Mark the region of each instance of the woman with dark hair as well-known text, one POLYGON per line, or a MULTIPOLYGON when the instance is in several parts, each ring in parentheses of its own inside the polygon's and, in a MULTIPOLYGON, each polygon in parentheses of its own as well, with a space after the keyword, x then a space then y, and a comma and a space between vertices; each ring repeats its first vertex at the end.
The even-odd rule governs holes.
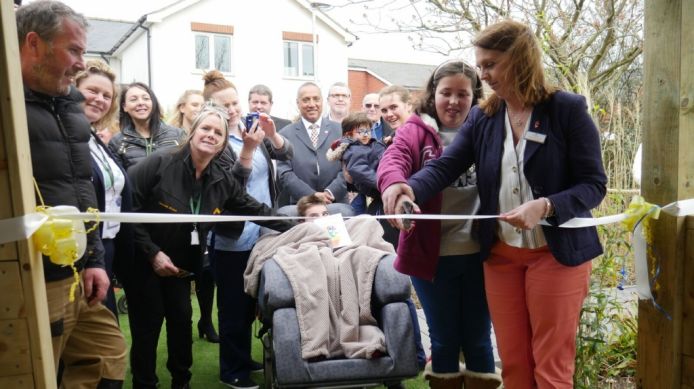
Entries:
POLYGON ((113 136, 109 144, 110 149, 117 155, 123 167, 127 170, 134 165, 157 150, 178 146, 185 135, 184 131, 178 128, 172 127, 162 122, 161 108, 156 97, 147 85, 139 82, 134 82, 124 88, 120 100, 120 113, 119 117, 121 132, 113 136))
MULTIPOLYGON (((134 387, 156 388, 158 382, 156 371, 157 346, 162 324, 166 318, 168 354, 167 367, 172 374, 172 388, 188 388, 191 376, 192 354, 192 339, 190 285, 193 276, 201 271, 203 255, 206 249, 205 238, 210 228, 209 223, 135 224, 136 262, 124 286, 129 305, 129 315, 132 337, 132 345, 130 353, 134 387)), ((161 150, 133 167, 130 172, 134 188, 134 208, 136 212, 163 213, 218 214, 224 211, 237 215, 270 216, 274 211, 250 196, 220 161, 219 156, 226 147, 228 136, 227 114, 223 108, 207 104, 194 121, 186 142, 182 147, 171 150, 161 150)), ((285 221, 267 221, 258 224, 283 232, 293 225, 285 221)), ((226 223, 229 236, 238 239, 243 227, 243 223, 226 223)))
POLYGON ((392 182, 383 194, 387 212, 392 213, 400 209, 403 201, 425 202, 456 179, 474 163, 477 169, 480 200, 479 213, 485 215, 501 214, 498 219, 482 219, 478 224, 481 255, 484 262, 485 288, 503 367, 503 379, 505 388, 573 388, 575 340, 582 303, 587 294, 591 268, 590 260, 603 252, 595 227, 561 228, 556 227, 575 217, 591 217, 590 210, 599 205, 605 195, 607 180, 602 163, 599 135, 582 96, 558 90, 545 81, 540 45, 531 28, 522 23, 507 20, 486 27, 474 40, 477 68, 493 92, 489 98, 473 109, 461 130, 440 158, 431 162, 407 181, 392 182))
MULTIPOLYGON (((431 342, 431 364, 426 367, 425 376, 432 388, 460 387, 463 382, 465 388, 495 388, 502 382, 496 374, 491 341, 491 324, 484 290, 482 262, 476 237, 472 233, 473 221, 418 220, 413 230, 400 233, 395 266, 398 271, 410 275, 427 320, 431 342), (464 354, 466 366, 462 372, 459 366, 459 352, 464 354)), ((439 65, 430 76, 415 112, 397 131, 392 144, 386 149, 378 168, 378 184, 380 189, 387 188, 394 183, 403 182, 426 165, 439 158, 465 120, 472 106, 476 105, 482 96, 481 83, 474 68, 460 60, 450 60, 439 65)), ((455 181, 421 205, 424 212, 432 214, 475 214, 479 204, 474 168, 461 172, 455 181)))

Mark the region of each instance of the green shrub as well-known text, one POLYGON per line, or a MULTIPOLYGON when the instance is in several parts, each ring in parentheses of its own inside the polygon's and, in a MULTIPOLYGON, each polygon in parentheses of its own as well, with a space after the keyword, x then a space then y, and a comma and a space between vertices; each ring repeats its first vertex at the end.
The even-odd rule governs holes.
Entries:
MULTIPOLYGON (((637 301, 633 298, 625 300, 623 295, 618 293, 618 286, 623 283, 629 284, 633 283, 633 259, 629 236, 619 224, 600 226, 598 230, 604 247, 604 254, 594 260, 589 293, 582 310, 577 338, 576 367, 574 382, 576 389, 603 388, 631 388, 636 369, 637 301)), ((597 211, 595 216, 621 213, 630 199, 630 192, 610 192, 603 203, 597 211)))

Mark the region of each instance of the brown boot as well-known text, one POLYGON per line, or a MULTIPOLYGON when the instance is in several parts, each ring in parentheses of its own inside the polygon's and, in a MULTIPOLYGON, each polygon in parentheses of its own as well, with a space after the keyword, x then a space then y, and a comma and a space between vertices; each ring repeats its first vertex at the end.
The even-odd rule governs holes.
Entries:
POLYGON ((502 380, 500 375, 495 373, 479 373, 468 370, 463 373, 464 375, 464 389, 497 389, 502 388, 502 380))
POLYGON ((431 362, 428 362, 425 368, 423 375, 424 379, 428 381, 430 389, 461 389, 464 377, 463 369, 456 373, 435 373, 432 371, 431 362))

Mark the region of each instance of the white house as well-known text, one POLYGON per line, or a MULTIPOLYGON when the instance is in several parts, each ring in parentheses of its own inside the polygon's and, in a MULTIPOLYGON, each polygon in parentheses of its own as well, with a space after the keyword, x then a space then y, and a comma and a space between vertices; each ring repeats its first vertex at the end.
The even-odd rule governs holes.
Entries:
POLYGON ((319 10, 321 4, 302 0, 180 0, 161 9, 144 15, 136 22, 126 22, 92 19, 88 37, 89 46, 86 56, 106 59, 115 70, 121 83, 140 81, 150 84, 165 109, 170 111, 181 93, 187 89, 203 89, 202 76, 207 69, 219 69, 237 86, 243 108, 247 110, 247 91, 254 85, 260 83, 267 85, 273 90, 274 103, 273 114, 289 118, 298 115, 295 101, 297 88, 305 81, 316 81, 327 96, 327 89, 332 82, 348 82, 348 67, 347 48, 356 37, 319 10))

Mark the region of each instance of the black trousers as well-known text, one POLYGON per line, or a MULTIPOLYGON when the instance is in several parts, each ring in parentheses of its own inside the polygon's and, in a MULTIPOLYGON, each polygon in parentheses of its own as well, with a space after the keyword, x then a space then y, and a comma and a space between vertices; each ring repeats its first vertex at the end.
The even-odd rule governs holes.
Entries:
POLYGON ((167 367, 172 377, 172 385, 181 385, 190 381, 192 361, 192 329, 191 286, 190 279, 183 279, 172 277, 158 277, 150 266, 138 272, 137 276, 129 277, 123 286, 128 303, 128 313, 132 338, 130 354, 131 370, 133 377, 133 388, 155 388, 158 382, 156 371, 157 347, 162 325, 166 318, 168 355, 167 367))
POLYGON ((197 326, 203 328, 203 331, 212 325, 212 313, 214 300, 215 286, 215 282, 210 265, 202 268, 201 273, 197 276, 195 285, 196 287, 196 295, 200 310, 200 318, 197 326))
POLYGON ((107 291, 106 298, 103 303, 106 307, 114 313, 117 323, 119 319, 119 314, 117 308, 117 304, 113 285, 114 273, 113 268, 113 264, 115 252, 115 247, 113 239, 101 239, 105 250, 105 269, 109 278, 110 283, 111 282, 107 291))
POLYGON ((220 377, 223 381, 230 382, 236 379, 248 378, 252 369, 251 348, 252 324, 255 318, 255 300, 244 292, 243 276, 251 251, 235 252, 215 250, 210 256, 210 261, 217 286, 217 301, 220 343, 220 377))

